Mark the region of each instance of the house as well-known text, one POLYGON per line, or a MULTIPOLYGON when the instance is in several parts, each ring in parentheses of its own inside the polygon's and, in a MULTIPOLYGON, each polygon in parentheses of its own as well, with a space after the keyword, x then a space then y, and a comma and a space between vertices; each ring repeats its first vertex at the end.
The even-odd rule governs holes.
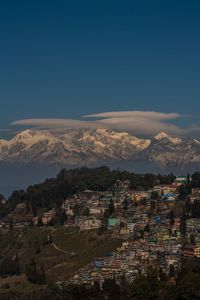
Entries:
POLYGON ((109 218, 108 221, 108 227, 112 227, 119 226, 120 222, 120 220, 116 218, 109 218))
POLYGON ((177 194, 167 193, 165 194, 163 194, 161 199, 160 202, 165 202, 163 203, 170 202, 175 202, 176 200, 177 194))
POLYGON ((185 246, 182 252, 184 257, 195 257, 200 258, 200 245, 188 245, 186 246, 185 246))
POLYGON ((100 207, 90 207, 90 215, 100 215, 104 213, 105 209, 100 207))
POLYGON ((80 229, 81 230, 88 230, 97 229, 101 227, 102 223, 103 222, 99 219, 93 218, 95 217, 89 217, 84 216, 80 217, 76 217, 75 223, 80 229))
POLYGON ((165 260, 168 273, 170 269, 170 266, 175 266, 173 267, 177 270, 179 268, 180 262, 180 258, 178 256, 174 255, 166 255, 165 258, 165 260))
POLYGON ((42 217, 42 221, 44 225, 46 225, 52 220, 55 215, 55 211, 53 210, 51 210, 45 213, 43 213, 42 217))
POLYGON ((36 216, 35 218, 34 216, 32 220, 34 225, 37 225, 38 223, 39 217, 36 216))
POLYGON ((153 191, 159 193, 157 194, 161 195, 169 193, 177 193, 177 186, 172 184, 173 185, 163 185, 165 184, 162 185, 154 186, 153 191))
POLYGON ((194 233, 200 233, 200 219, 196 218, 193 218, 186 220, 186 228, 187 234, 194 233))
MULTIPOLYGON (((188 177, 186 176, 178 176, 177 178, 176 176, 175 183, 175 184, 179 186, 183 184, 187 183, 188 179, 188 177)), ((190 179, 191 181, 191 178, 190 179)))
POLYGON ((148 192, 141 191, 137 191, 133 193, 132 198, 134 201, 138 202, 144 199, 149 199, 150 197, 150 193, 148 192))

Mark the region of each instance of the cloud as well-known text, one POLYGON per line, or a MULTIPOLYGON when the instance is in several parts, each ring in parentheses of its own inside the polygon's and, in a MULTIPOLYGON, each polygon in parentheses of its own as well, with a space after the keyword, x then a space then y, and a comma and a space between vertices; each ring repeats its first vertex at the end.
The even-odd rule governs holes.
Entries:
POLYGON ((59 132, 69 130, 67 129, 87 128, 93 128, 102 127, 109 128, 131 132, 132 134, 144 136, 150 136, 156 134, 161 131, 164 131, 170 134, 175 135, 182 136, 191 134, 193 132, 200 132, 200 128, 196 125, 185 128, 181 127, 176 124, 178 120, 187 117, 177 113, 167 113, 151 111, 117 111, 115 112, 106 112, 87 115, 82 116, 82 120, 70 119, 31 119, 17 120, 10 125, 15 126, 31 126, 37 129, 46 129, 59 132))
POLYGON ((106 112, 94 114, 86 115, 84 117, 110 118, 116 117, 123 118, 142 117, 148 118, 151 119, 164 120, 175 119, 181 117, 181 115, 177 113, 164 113, 152 111, 116 111, 112 112, 106 112))
POLYGON ((67 130, 70 129, 87 128, 91 128, 102 127, 103 125, 99 122, 71 119, 47 119, 43 118, 45 119, 27 119, 19 120, 15 121, 10 124, 12 126, 19 126, 32 127, 36 129, 46 129, 52 131, 62 132, 67 130))
POLYGON ((155 134, 161 131, 165 131, 168 133, 173 134, 182 135, 186 134, 187 129, 181 128, 176 125, 169 122, 170 121, 184 117, 182 115, 175 113, 164 113, 152 111, 120 111, 118 112, 107 112, 94 114, 83 116, 89 118, 100 118, 99 122, 113 128, 130 131, 142 135, 150 135, 155 134))
POLYGON ((22 120, 18 120, 11 123, 12 127, 14 125, 30 126, 34 126, 44 128, 78 128, 88 126, 92 126, 94 122, 86 121, 71 119, 26 119, 22 120))

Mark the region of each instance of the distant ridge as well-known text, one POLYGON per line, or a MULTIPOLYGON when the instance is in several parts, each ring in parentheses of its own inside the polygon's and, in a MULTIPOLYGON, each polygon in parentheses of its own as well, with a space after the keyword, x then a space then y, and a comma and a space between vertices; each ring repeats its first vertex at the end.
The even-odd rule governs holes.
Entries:
POLYGON ((63 134, 53 133, 46 130, 24 130, 9 141, 4 140, 0 140, 0 162, 5 162, 21 164, 34 164, 78 166, 85 165, 90 166, 104 164, 114 164, 123 165, 127 162, 132 162, 136 165, 140 162, 153 165, 155 170, 169 168, 181 170, 188 168, 193 168, 198 169, 200 165, 200 143, 197 139, 173 137, 164 132, 160 132, 154 137, 150 139, 138 138, 126 132, 121 132, 104 128, 99 128, 95 129, 78 129, 70 130, 63 134))

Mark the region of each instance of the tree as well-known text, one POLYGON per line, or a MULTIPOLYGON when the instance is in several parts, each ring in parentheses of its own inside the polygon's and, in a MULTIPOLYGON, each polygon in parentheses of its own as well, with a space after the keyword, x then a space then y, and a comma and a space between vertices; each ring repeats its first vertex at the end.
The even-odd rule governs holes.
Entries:
POLYGON ((115 210, 115 207, 112 199, 111 198, 108 208, 109 216, 113 215, 115 210))
POLYGON ((30 264, 26 265, 26 274, 27 278, 31 283, 38 284, 45 284, 46 282, 46 277, 44 267, 42 263, 41 266, 39 270, 37 268, 37 264, 34 258, 31 258, 29 263, 30 264))
POLYGON ((157 200, 155 201, 159 200, 160 196, 159 196, 158 192, 154 191, 152 191, 151 196, 151 200, 157 200))
POLYGON ((194 245, 195 243, 195 235, 193 234, 191 234, 189 240, 190 238, 190 244, 194 245))
POLYGON ((191 180, 192 189, 193 188, 200 188, 200 172, 196 172, 192 175, 191 180))
POLYGON ((11 231, 13 228, 13 218, 11 216, 9 219, 9 227, 11 231))
POLYGON ((90 210, 87 206, 84 210, 83 215, 88 217, 90 214, 90 210))
POLYGON ((113 279, 106 279, 103 284, 102 290, 103 288, 103 293, 106 297, 106 299, 113 300, 120 300, 121 298, 120 293, 120 289, 119 285, 117 285, 115 280, 113 279))
POLYGON ((32 283, 36 283, 38 282, 38 278, 37 269, 36 262, 34 258, 31 258, 29 263, 26 267, 26 275, 28 280, 32 283))
POLYGON ((175 221, 174 219, 175 217, 174 211, 172 209, 169 213, 170 225, 173 226, 175 221))
POLYGON ((196 273, 190 272, 189 271, 179 283, 177 288, 179 297, 178 299, 188 300, 189 299, 200 299, 200 275, 196 273))
POLYGON ((175 276, 175 274, 174 265, 170 264, 169 269, 169 276, 170 278, 175 276))
POLYGON ((67 220, 67 217, 65 209, 62 209, 62 210, 59 217, 59 222, 61 226, 63 226, 67 220))
POLYGON ((191 217, 194 218, 200 218, 200 202, 197 200, 195 200, 193 204, 191 206, 191 217))
POLYGON ((40 247, 40 243, 38 239, 36 238, 35 237, 34 244, 34 248, 35 254, 39 254, 41 251, 40 247))
POLYGON ((148 274, 147 276, 139 274, 134 280, 133 283, 130 288, 130 299, 132 300, 136 299, 140 300, 138 299, 144 300, 142 299, 149 300, 158 300, 159 298, 159 281, 156 275, 157 274, 155 274, 151 272, 152 275, 148 274))
POLYGON ((188 217, 189 216, 190 216, 192 208, 192 205, 190 197, 187 197, 185 205, 185 211, 188 217))
POLYGON ((111 198, 109 205, 107 209, 106 209, 104 214, 105 218, 108 218, 114 214, 115 209, 114 204, 112 199, 111 198))
POLYGON ((41 215, 38 219, 38 221, 37 225, 40 227, 44 226, 44 225, 41 215))
POLYGON ((16 255, 13 264, 14 262, 13 266, 14 264, 14 268, 15 274, 19 275, 20 273, 20 263, 18 253, 16 255))
POLYGON ((81 209, 80 204, 77 203, 72 207, 73 213, 75 217, 80 215, 81 209))
POLYGON ((189 194, 190 196, 192 189, 191 184, 184 184, 180 186, 179 189, 179 195, 178 197, 180 201, 185 201, 187 198, 189 194))
POLYGON ((183 211, 182 215, 180 219, 180 231, 183 236, 185 236, 186 232, 186 215, 184 211, 183 211))
MULTIPOLYGON (((147 203, 147 198, 145 197, 142 199, 141 199, 139 203, 141 203, 139 204, 145 206, 147 203)), ((137 203, 137 202, 136 201, 136 203, 137 203)))
POLYGON ((150 208, 152 212, 155 210, 156 206, 156 204, 154 200, 151 200, 150 204, 150 208))
POLYGON ((145 233, 146 232, 150 232, 150 227, 149 223, 147 223, 144 228, 145 233))
POLYGON ((39 284, 45 284, 46 282, 46 276, 44 266, 42 263, 40 268, 39 275, 39 284))
POLYGON ((18 275, 20 273, 20 269, 19 260, 18 254, 17 253, 14 259, 9 256, 5 256, 1 258, 0 267, 0 276, 5 275, 18 275))
POLYGON ((187 175, 187 185, 190 185, 191 181, 191 178, 189 172, 187 175))
POLYGON ((128 199, 126 197, 123 202, 123 209, 126 210, 128 209, 129 203, 128 199))

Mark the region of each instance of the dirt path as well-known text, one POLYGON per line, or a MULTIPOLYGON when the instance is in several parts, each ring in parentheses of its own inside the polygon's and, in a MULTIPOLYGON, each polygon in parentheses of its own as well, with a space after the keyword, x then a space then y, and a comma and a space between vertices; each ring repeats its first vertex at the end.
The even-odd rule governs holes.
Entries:
POLYGON ((58 251, 62 253, 67 254, 69 255, 70 253, 61 249, 54 243, 52 243, 52 246, 58 251))

